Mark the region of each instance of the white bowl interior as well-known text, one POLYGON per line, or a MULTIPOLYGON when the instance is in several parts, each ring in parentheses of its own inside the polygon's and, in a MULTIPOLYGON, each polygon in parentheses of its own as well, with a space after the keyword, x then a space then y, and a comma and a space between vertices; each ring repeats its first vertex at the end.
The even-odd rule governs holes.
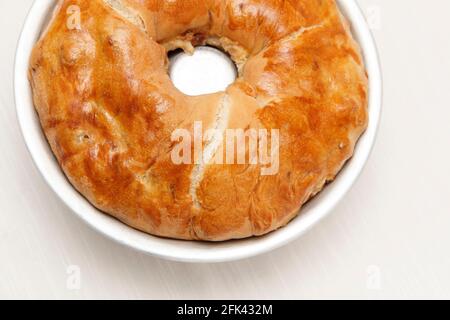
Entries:
POLYGON ((29 59, 31 51, 39 36, 42 29, 55 5, 55 0, 36 0, 27 17, 17 49, 15 71, 15 93, 17 114, 25 141, 36 165, 46 181, 63 202, 88 224, 105 235, 125 245, 149 254, 172 260, 190 262, 220 262, 240 259, 257 255, 279 247, 297 238, 332 211, 335 205, 344 197, 363 169, 374 143, 380 117, 382 92, 380 66, 375 45, 368 26, 361 11, 354 0, 338 0, 339 4, 344 14, 351 22, 354 35, 361 45, 370 81, 369 114, 369 127, 357 145, 354 156, 345 167, 334 182, 328 186, 316 197, 304 206, 300 215, 284 228, 263 237, 219 243, 191 242, 158 238, 138 231, 99 211, 74 189, 62 172, 43 134, 32 100, 32 93, 27 77, 29 59))

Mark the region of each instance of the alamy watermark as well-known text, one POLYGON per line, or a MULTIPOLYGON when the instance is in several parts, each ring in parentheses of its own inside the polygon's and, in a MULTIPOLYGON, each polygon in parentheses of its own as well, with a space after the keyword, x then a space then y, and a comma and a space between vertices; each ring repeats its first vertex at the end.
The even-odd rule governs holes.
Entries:
POLYGON ((194 164, 198 165, 207 164, 218 164, 259 165, 261 168, 261 175, 266 176, 275 175, 279 172, 280 160, 279 158, 280 136, 278 129, 249 129, 244 131, 243 129, 228 129, 224 130, 214 129, 203 131, 203 126, 201 120, 194 123, 194 130, 180 129, 176 129, 172 134, 172 142, 177 142, 171 153, 171 158, 174 164, 178 165, 185 164, 194 164))
POLYGON ((66 272, 67 273, 66 284, 67 289, 72 291, 75 290, 80 290, 81 288, 81 268, 77 265, 71 265, 67 267, 66 272))
POLYGON ((368 290, 381 290, 382 286, 382 274, 381 269, 379 266, 375 265, 371 265, 367 267, 366 274, 367 278, 366 279, 366 286, 368 290))
POLYGON ((81 30, 81 11, 79 6, 75 5, 70 5, 67 9, 66 13, 68 16, 66 23, 67 28, 70 30, 81 30))

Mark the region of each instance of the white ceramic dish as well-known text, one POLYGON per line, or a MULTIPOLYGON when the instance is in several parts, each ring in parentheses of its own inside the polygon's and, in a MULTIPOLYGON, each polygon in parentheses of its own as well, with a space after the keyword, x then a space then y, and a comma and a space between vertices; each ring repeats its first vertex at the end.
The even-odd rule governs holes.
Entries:
POLYGON ((297 238, 330 213, 335 206, 349 190, 361 172, 368 158, 374 143, 381 113, 382 85, 380 67, 376 48, 369 28, 360 9, 354 0, 342 0, 338 1, 344 14, 348 17, 352 24, 354 34, 362 48, 370 80, 370 100, 369 104, 370 120, 368 129, 357 145, 354 156, 339 175, 337 179, 304 207, 301 214, 284 228, 263 237, 219 243, 188 242, 158 238, 135 230, 97 210, 73 188, 62 172, 49 147, 41 129, 38 118, 33 106, 31 89, 27 77, 27 73, 30 53, 55 4, 55 0, 36 0, 27 17, 17 48, 14 79, 17 114, 26 143, 36 165, 48 184, 67 206, 93 228, 124 245, 155 256, 172 260, 188 262, 219 262, 242 259, 273 250, 297 238))

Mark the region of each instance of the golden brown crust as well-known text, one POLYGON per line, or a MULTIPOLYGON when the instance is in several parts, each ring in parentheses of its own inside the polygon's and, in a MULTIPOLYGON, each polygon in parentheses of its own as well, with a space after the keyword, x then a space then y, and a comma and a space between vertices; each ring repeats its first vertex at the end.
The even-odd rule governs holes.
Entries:
POLYGON ((356 142, 367 126, 367 79, 359 48, 351 36, 347 23, 340 14, 334 0, 61 0, 58 5, 54 18, 33 51, 30 64, 30 77, 36 106, 43 128, 54 153, 69 180, 89 201, 101 210, 136 228, 155 235, 174 238, 216 241, 262 235, 282 227, 295 217, 303 204, 322 189, 326 182, 333 180, 344 164, 352 155, 356 142), (175 129, 192 129, 195 121, 202 121, 204 130, 217 126, 217 115, 226 109, 227 116, 222 121, 226 128, 280 129, 280 169, 277 175, 261 176, 261 165, 174 165, 170 155, 174 145, 170 136, 175 129), (174 87, 167 73, 167 47, 180 46, 183 42, 195 45, 208 43, 221 44, 241 66, 239 79, 224 92, 196 97, 185 96, 174 87), (78 28, 68 28, 67 21, 69 8, 75 4, 80 10, 81 23, 78 28))

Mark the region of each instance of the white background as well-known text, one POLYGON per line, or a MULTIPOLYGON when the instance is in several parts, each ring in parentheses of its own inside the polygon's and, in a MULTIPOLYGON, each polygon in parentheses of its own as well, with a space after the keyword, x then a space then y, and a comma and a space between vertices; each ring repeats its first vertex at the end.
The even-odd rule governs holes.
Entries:
POLYGON ((12 82, 14 53, 21 27, 32 0, 9 1, 0 0, 0 265, 0 298, 147 298, 151 299, 256 298, 450 298, 450 2, 446 0, 358 0, 370 19, 381 56, 385 91, 383 116, 377 144, 363 175, 332 215, 299 240, 272 253, 239 262, 211 265, 197 265, 167 262, 132 251, 101 236, 81 222, 54 195, 35 168, 23 142, 16 118, 12 82), (80 271, 79 290, 73 276, 80 271))

